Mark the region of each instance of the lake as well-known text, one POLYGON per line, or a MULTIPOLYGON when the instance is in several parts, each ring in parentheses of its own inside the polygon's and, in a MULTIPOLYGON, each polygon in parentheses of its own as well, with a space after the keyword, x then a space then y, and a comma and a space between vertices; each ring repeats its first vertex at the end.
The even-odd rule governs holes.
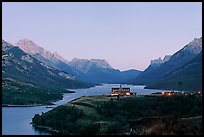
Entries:
MULTIPOLYGON (((49 133, 45 131, 40 130, 36 130, 30 123, 32 122, 32 117, 36 114, 41 114, 42 112, 46 112, 54 108, 46 108, 46 106, 37 106, 35 107, 2 107, 2 135, 49 135, 49 133)), ((74 99, 78 98, 82 96, 97 95, 110 94, 111 92, 111 88, 114 87, 119 87, 119 84, 103 84, 102 86, 98 86, 86 89, 75 89, 73 90, 77 93, 68 93, 64 94, 63 100, 62 100, 55 102, 54 103, 56 104, 49 107, 56 107, 60 105, 64 104, 74 99)), ((129 87, 131 90, 131 92, 136 92, 138 96, 139 95, 144 94, 142 95, 149 94, 155 92, 160 92, 164 90, 143 89, 144 87, 145 86, 131 85, 125 85, 124 83, 123 87, 129 87)), ((74 89, 69 89, 72 90, 74 89)))

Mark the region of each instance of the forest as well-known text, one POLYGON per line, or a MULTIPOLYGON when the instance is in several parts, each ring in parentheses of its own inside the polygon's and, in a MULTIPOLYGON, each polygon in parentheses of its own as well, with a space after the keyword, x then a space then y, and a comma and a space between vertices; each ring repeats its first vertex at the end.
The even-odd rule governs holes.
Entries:
POLYGON ((140 135, 149 134, 174 134, 178 135, 189 134, 202 134, 202 97, 198 96, 181 96, 144 97, 117 97, 93 96, 91 97, 83 97, 70 102, 64 105, 58 107, 48 112, 41 114, 42 115, 37 114, 33 117, 32 122, 36 128, 40 126, 49 127, 54 130, 56 130, 59 132, 51 132, 52 134, 73 135, 87 134, 88 135, 100 135, 131 134, 135 135, 142 134, 140 135), (158 129, 153 130, 156 125, 158 129), (196 120, 192 120, 193 117, 196 120), (151 133, 149 130, 152 129, 151 133))
POLYGON ((52 104, 52 102, 59 100, 63 98, 63 93, 74 93, 74 91, 70 91, 61 89, 53 88, 49 88, 41 86, 37 86, 26 83, 16 82, 8 80, 3 80, 2 85, 2 103, 3 105, 7 104, 12 105, 45 105, 52 104))

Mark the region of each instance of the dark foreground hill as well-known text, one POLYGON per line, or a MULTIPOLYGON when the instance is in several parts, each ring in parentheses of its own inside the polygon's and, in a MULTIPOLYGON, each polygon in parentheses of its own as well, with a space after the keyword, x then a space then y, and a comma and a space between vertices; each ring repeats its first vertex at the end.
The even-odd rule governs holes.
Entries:
POLYGON ((135 135, 144 135, 148 134, 153 135, 153 134, 162 135, 170 134, 179 135, 202 135, 202 96, 174 96, 146 97, 127 97, 121 98, 102 96, 96 96, 88 97, 86 96, 72 101, 64 105, 58 107, 41 115, 37 114, 32 120, 33 125, 37 128, 49 129, 52 134, 67 135, 135 135))

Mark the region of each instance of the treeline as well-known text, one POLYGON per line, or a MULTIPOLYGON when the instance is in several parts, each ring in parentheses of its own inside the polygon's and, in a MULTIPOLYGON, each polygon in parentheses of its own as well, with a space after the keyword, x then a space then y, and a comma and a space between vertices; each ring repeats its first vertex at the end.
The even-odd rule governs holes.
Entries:
POLYGON ((100 114, 107 117, 114 117, 118 115, 127 116, 125 117, 133 119, 139 117, 162 116, 166 116, 171 115, 169 116, 175 115, 181 117, 189 117, 197 115, 202 115, 202 99, 201 97, 191 96, 174 96, 170 97, 166 96, 161 96, 163 97, 147 97, 141 98, 137 97, 125 98, 117 100, 110 99, 110 101, 101 103, 97 107, 97 109, 100 114))
POLYGON ((41 87, 34 86, 28 85, 25 83, 20 83, 6 80, 8 81, 2 81, 3 86, 2 87, 2 104, 22 105, 31 105, 40 104, 44 105, 48 104, 52 104, 52 102, 59 100, 63 98, 62 92, 67 92, 63 90, 53 89, 49 89, 41 86, 41 87))
POLYGON ((74 134, 83 134, 87 135, 100 134, 104 135, 105 134, 118 134, 122 129, 128 125, 130 120, 133 120, 144 117, 169 116, 169 117, 173 116, 178 118, 185 117, 190 117, 202 115, 202 97, 192 96, 173 96, 169 97, 139 97, 115 98, 111 98, 107 101, 93 101, 91 105, 84 105, 79 103, 79 101, 76 105, 68 106, 60 106, 48 112, 41 115, 38 114, 34 116, 33 120, 33 124, 40 126, 46 126, 51 127, 58 130, 60 132, 57 134, 67 134, 65 135, 74 134), (90 109, 89 112, 84 112, 81 108, 84 106, 90 109), (97 114, 86 114, 91 111, 97 114), (78 104, 81 107, 77 107, 78 104))
POLYGON ((35 115, 32 119, 32 123, 38 126, 46 126, 51 127, 54 129, 61 131, 62 134, 67 134, 79 132, 79 130, 83 125, 78 124, 78 125, 75 124, 79 118, 80 120, 84 115, 83 111, 75 107, 60 106, 56 108, 55 108, 48 113, 42 113, 42 115, 36 114, 35 115))

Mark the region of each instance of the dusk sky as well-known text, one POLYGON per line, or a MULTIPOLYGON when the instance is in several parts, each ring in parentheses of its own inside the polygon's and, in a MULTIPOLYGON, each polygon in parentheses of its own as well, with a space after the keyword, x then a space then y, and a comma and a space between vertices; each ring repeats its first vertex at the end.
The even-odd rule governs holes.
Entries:
POLYGON ((151 60, 167 55, 171 55, 183 47, 195 38, 202 37, 202 2, 172 3, 162 3, 156 2, 152 3, 148 2, 142 3, 126 3, 122 2, 116 3, 108 3, 102 2, 98 3, 56 3, 52 2, 46 3, 30 3, 20 2, 16 3, 8 2, 3 2, 2 8, 2 37, 5 41, 12 42, 16 42, 21 39, 26 38, 30 39, 40 46, 52 52, 56 52, 69 61, 71 61, 74 57, 88 59, 96 58, 99 59, 105 59, 113 67, 121 70, 134 69, 143 70, 149 65, 151 60))

